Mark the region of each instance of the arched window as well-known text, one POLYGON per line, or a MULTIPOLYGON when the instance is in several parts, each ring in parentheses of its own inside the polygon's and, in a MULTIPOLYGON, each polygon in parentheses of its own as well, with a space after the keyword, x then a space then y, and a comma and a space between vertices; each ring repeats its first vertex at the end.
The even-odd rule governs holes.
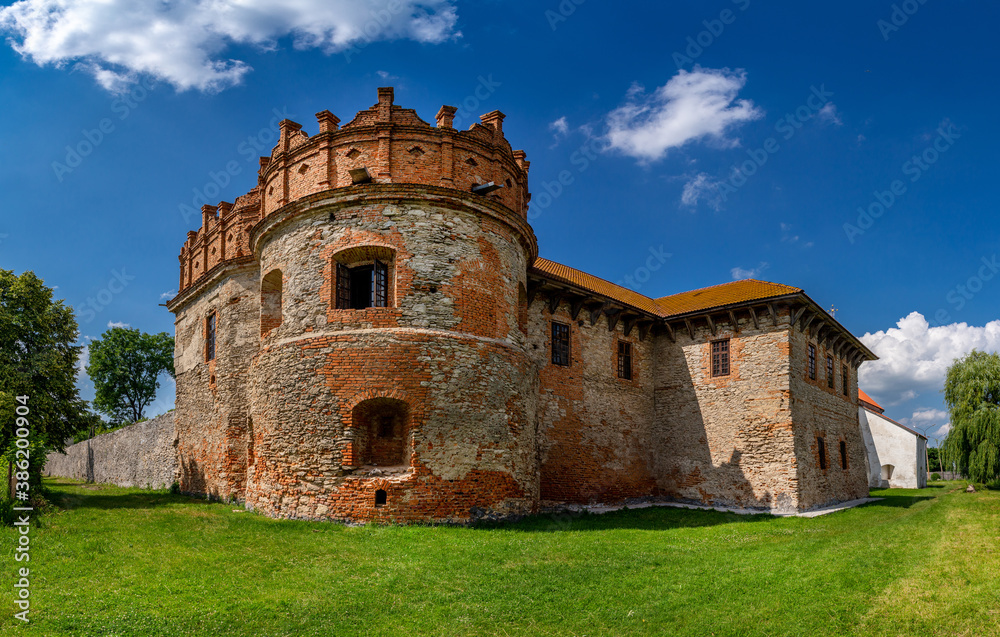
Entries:
POLYGON ((381 246, 361 246, 348 249, 334 255, 333 267, 334 285, 334 308, 339 309, 358 309, 392 307, 394 303, 394 271, 395 253, 392 249, 381 246))
POLYGON ((398 399, 384 398, 376 398, 361 402, 353 409, 352 416, 355 438, 356 461, 358 465, 371 465, 383 467, 400 466, 408 463, 409 417, 409 409, 407 403, 398 399))
POLYGON ((268 273, 261 281, 261 299, 260 324, 262 336, 282 324, 282 271, 275 269, 268 273))

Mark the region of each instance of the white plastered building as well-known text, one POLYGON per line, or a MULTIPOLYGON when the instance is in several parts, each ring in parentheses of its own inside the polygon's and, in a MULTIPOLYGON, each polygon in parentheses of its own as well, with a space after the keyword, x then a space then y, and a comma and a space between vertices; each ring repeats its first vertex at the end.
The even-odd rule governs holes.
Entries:
POLYGON ((884 409, 863 391, 859 389, 859 423, 867 454, 869 484, 870 488, 922 488, 926 486, 927 478, 927 437, 884 415, 884 409))

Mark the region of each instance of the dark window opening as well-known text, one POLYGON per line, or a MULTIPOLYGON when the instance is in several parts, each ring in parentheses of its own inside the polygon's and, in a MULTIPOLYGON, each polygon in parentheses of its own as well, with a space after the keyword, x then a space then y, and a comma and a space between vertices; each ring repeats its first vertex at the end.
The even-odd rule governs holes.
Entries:
POLYGON ((213 311, 206 319, 206 335, 205 356, 205 360, 208 361, 214 360, 216 356, 216 315, 213 311))
POLYGON ((842 368, 843 390, 843 396, 849 396, 850 376, 850 371, 848 366, 846 360, 842 362, 842 368))
POLYGON ((339 263, 336 264, 337 278, 337 284, 336 305, 337 309, 364 309, 372 307, 388 307, 388 264, 377 260, 372 264, 362 265, 351 268, 339 263))
POLYGON ((632 380, 632 360, 631 343, 625 342, 618 342, 618 377, 622 379, 632 380))
POLYGON ((394 419, 390 416, 380 416, 378 419, 378 431, 377 436, 380 438, 392 438, 394 433, 394 419))
POLYGON ((730 375, 730 340, 726 340, 716 341, 712 342, 712 376, 714 377, 730 375))
POLYGON ((809 344, 808 349, 808 373, 810 379, 815 380, 816 378, 816 350, 815 345, 809 344))
POLYGON ((383 506, 387 504, 387 491, 380 489, 376 491, 375 498, 375 506, 379 507, 383 506))
POLYGON ((278 270, 273 270, 262 279, 261 286, 261 313, 260 320, 262 336, 282 323, 282 272, 278 270))
POLYGON ((406 402, 389 398, 374 398, 359 403, 352 411, 352 419, 355 455, 352 459, 356 466, 371 465, 381 467, 403 466, 409 462, 409 409, 406 402))
POLYGON ((846 443, 846 441, 840 441, 840 454, 842 469, 847 471, 848 467, 846 443))
POLYGON ((552 322, 552 363, 556 365, 565 366, 570 366, 570 337, 569 326, 564 324, 552 322))
POLYGON ((826 457, 825 442, 823 437, 817 437, 817 445, 819 457, 819 464, 821 470, 826 470, 827 466, 826 457))
POLYGON ((834 361, 832 356, 827 356, 826 363, 827 361, 827 382, 828 388, 834 388, 834 361))

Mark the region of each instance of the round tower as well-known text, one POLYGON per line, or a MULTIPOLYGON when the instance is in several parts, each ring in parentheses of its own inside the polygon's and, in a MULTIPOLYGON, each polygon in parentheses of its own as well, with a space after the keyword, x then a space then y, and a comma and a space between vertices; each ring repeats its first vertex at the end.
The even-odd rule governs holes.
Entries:
POLYGON ((229 238, 257 263, 260 324, 239 326, 259 338, 244 375, 248 407, 244 498, 248 506, 272 516, 310 519, 458 521, 531 512, 538 502, 535 431, 537 374, 525 350, 527 268, 537 255, 536 239, 526 219, 528 163, 522 151, 513 151, 502 133, 503 114, 495 110, 464 132, 452 128, 455 107, 442 107, 433 128, 410 110, 394 106, 392 88, 379 89, 378 103, 341 127, 331 112, 318 113, 319 133, 308 137, 294 121, 281 121, 279 141, 269 158, 262 158, 255 198, 259 203, 259 218, 243 226, 246 239, 229 238))

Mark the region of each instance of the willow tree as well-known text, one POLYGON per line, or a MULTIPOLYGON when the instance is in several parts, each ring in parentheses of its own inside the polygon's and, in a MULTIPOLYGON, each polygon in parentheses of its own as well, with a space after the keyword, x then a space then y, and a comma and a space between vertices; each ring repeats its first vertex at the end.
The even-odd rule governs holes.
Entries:
POLYGON ((967 356, 955 362, 948 370, 945 385, 945 399, 950 410, 951 428, 945 443, 948 460, 956 463, 962 474, 978 482, 994 482, 1000 480, 1000 356, 996 353, 987 353, 974 350, 967 356))

